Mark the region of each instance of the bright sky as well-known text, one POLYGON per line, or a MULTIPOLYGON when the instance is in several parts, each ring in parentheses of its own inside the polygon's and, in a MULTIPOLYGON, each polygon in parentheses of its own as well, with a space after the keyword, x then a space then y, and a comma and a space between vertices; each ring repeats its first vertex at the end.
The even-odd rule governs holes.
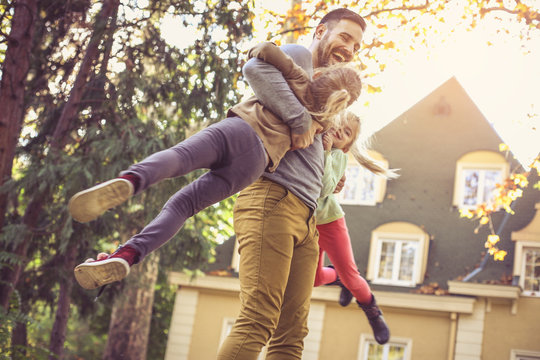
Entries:
MULTIPOLYGON (((493 125, 501 137, 524 165, 529 165, 531 161, 540 151, 540 116, 529 118, 527 114, 540 113, 540 92, 539 88, 540 72, 540 30, 535 34, 537 38, 528 42, 525 50, 515 34, 495 34, 496 26, 501 27, 500 22, 492 24, 484 24, 472 32, 451 28, 453 34, 443 42, 439 40, 431 41, 429 50, 419 49, 399 57, 386 61, 387 68, 379 79, 383 91, 369 99, 369 107, 359 105, 367 100, 365 94, 355 109, 364 119, 367 125, 364 129, 371 133, 383 127, 454 75, 485 116, 493 125), (487 45, 488 39, 492 42, 491 46, 487 45)), ((285 13, 290 5, 290 0, 255 0, 256 5, 265 8, 270 8, 279 13, 285 13)), ((178 33, 178 21, 170 19, 164 22, 165 29, 171 26, 171 32, 178 33)), ((254 42, 265 40, 266 29, 262 29, 254 42)), ((182 43, 189 40, 184 37, 170 40, 181 47, 182 43)), ((299 38, 299 43, 308 46, 310 42, 310 37, 299 38)), ((396 31, 395 37, 410 36, 396 31)), ((262 24, 254 22, 256 28, 263 28, 262 24)), ((453 26, 450 20, 448 26, 453 26)))

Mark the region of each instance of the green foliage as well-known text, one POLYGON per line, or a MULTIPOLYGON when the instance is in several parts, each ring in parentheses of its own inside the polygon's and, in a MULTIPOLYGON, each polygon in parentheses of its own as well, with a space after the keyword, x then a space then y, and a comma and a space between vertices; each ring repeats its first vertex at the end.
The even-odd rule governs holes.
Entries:
MULTIPOLYGON (((102 29, 95 26, 102 1, 78 0, 68 2, 38 1, 38 16, 35 20, 32 63, 26 86, 25 116, 13 168, 13 178, 0 189, 8 195, 8 207, 0 238, 0 267, 25 266, 17 287, 21 306, 2 316, 1 341, 2 348, 9 346, 9 333, 17 321, 24 319, 28 327, 29 353, 36 348, 34 358, 40 358, 39 351, 46 348, 54 317, 59 279, 72 277, 72 269, 63 268, 64 256, 70 247, 76 246, 78 260, 94 257, 98 251, 111 251, 150 221, 159 211, 170 195, 203 173, 198 171, 181 178, 164 181, 91 223, 81 224, 73 221, 66 210, 67 200, 76 192, 116 176, 118 172, 154 153, 172 146, 202 128, 225 117, 226 110, 240 99, 235 87, 244 57, 239 50, 239 43, 251 36, 251 1, 244 0, 232 5, 228 2, 149 1, 146 7, 140 9, 136 2, 122 2, 116 25, 102 29), (69 119, 67 130, 55 139, 58 121, 71 94, 73 81, 78 74, 92 31, 99 31, 99 55, 86 77, 88 81, 74 118, 69 119), (201 35, 191 46, 181 49, 167 44, 161 36, 160 21, 167 13, 197 29, 201 35), (27 240, 29 250, 22 256, 15 255, 15 248, 27 240), (225 33, 218 39, 214 36, 215 32, 225 33), (29 227, 30 215, 37 216, 29 227)), ((231 234, 232 200, 228 199, 193 217, 165 248, 162 254, 162 271, 172 268, 199 268, 212 259, 215 245, 231 234)), ((105 342, 114 290, 104 294, 105 301, 94 303, 91 294, 75 285, 72 292, 72 305, 65 348, 66 357, 99 358, 105 342)), ((151 358, 162 357, 174 295, 162 273, 156 290, 152 334, 151 358)), ((9 26, 4 18, 0 24, 1 32, 9 26)), ((0 42, 0 60, 5 48, 0 42)), ((0 7, 8 6, 5 1, 0 1, 0 7)))
POLYGON ((0 309, 0 348, 2 351, 0 354, 0 360, 23 360, 30 359, 43 360, 48 359, 50 354, 46 347, 32 342, 25 345, 16 345, 12 346, 11 342, 13 329, 18 326, 33 326, 37 328, 41 327, 42 323, 30 314, 23 311, 21 299, 18 292, 14 292, 11 301, 10 311, 6 312, 0 309))

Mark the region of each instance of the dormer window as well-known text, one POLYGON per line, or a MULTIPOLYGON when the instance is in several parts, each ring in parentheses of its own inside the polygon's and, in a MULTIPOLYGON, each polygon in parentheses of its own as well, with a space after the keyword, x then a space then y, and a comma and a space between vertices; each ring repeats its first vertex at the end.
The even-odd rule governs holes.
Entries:
POLYGON ((456 168, 455 187, 453 204, 461 209, 473 209, 482 203, 491 204, 494 198, 494 192, 496 189, 496 185, 502 183, 504 179, 508 176, 509 166, 503 156, 497 153, 489 151, 479 151, 469 153, 460 158, 457 163, 456 168))
POLYGON ((371 242, 367 278, 375 284, 393 285, 400 286, 413 287, 423 282, 427 264, 427 260, 429 241, 429 236, 419 227, 413 224, 404 222, 395 222, 382 225, 373 231, 371 242))

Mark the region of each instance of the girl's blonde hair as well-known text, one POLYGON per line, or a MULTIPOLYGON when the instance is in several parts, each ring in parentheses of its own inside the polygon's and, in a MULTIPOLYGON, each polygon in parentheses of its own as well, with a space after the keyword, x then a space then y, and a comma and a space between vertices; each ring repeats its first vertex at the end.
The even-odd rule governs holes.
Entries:
POLYGON ((336 116, 357 100, 361 92, 362 84, 359 71, 350 65, 340 63, 327 67, 319 68, 315 69, 313 79, 309 87, 310 102, 309 111, 326 130, 337 122, 336 116))
POLYGON ((347 146, 357 162, 365 168, 375 174, 384 176, 389 179, 393 179, 399 177, 397 170, 399 169, 389 169, 385 167, 383 163, 374 159, 368 155, 368 150, 369 138, 362 141, 357 141, 360 133, 361 125, 361 120, 359 116, 345 110, 339 117, 339 121, 337 126, 343 126, 346 124, 352 125, 353 123, 357 123, 357 131, 356 133, 347 146))

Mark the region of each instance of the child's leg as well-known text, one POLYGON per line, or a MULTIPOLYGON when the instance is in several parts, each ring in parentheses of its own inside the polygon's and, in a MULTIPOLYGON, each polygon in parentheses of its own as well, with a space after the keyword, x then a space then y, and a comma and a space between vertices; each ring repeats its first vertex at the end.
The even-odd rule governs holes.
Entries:
MULTIPOLYGON (((134 263, 141 261, 147 254, 161 246, 179 231, 186 219, 207 207, 224 199, 238 192, 249 185, 262 175, 267 164, 266 152, 261 141, 249 124, 238 118, 225 119, 234 126, 218 126, 204 138, 206 147, 211 147, 215 153, 221 152, 218 159, 211 164, 211 170, 173 195, 165 205, 159 215, 138 234, 131 239, 125 244, 125 248, 131 248, 136 250, 137 256, 134 263)), ((101 279, 100 265, 85 266, 84 270, 93 273, 85 275, 92 278, 94 282, 102 285, 109 282, 105 279, 101 279)))
POLYGON ((138 163, 131 166, 125 171, 121 172, 121 175, 133 174, 139 178, 139 186, 135 193, 139 193, 156 183, 164 179, 182 176, 198 169, 215 169, 225 167, 232 157, 241 156, 241 151, 245 151, 251 144, 244 144, 246 136, 253 141, 256 135, 250 125, 239 117, 225 119, 208 127, 170 148, 153 154, 138 163))
MULTIPOLYGON (((328 284, 334 282, 337 278, 337 274, 335 270, 329 267, 324 267, 324 255, 325 253, 322 247, 319 246, 319 257, 314 285, 316 287, 321 285, 328 284)), ((317 228, 319 231, 319 227, 317 224, 317 228)))
POLYGON ((188 164, 183 169, 193 168, 193 164, 202 164, 196 159, 199 149, 207 158, 214 157, 214 161, 209 164, 211 170, 180 190, 170 198, 156 218, 139 233, 129 240, 126 244, 136 249, 140 253, 139 262, 149 253, 158 248, 175 235, 187 219, 207 207, 233 195, 249 185, 262 175, 266 166, 266 154, 261 141, 249 124, 238 118, 225 119, 235 126, 221 127, 214 127, 214 131, 208 132, 194 145, 174 149, 184 153, 183 158, 189 158, 188 164))
POLYGON ((365 279, 361 277, 357 269, 355 262, 348 232, 344 218, 341 218, 336 221, 318 226, 319 232, 319 244, 322 249, 327 252, 328 256, 335 268, 342 282, 351 292, 354 295, 358 302, 368 304, 371 302, 371 291, 369 286, 365 279))
POLYGON ((109 209, 122 203, 135 193, 139 193, 154 184, 164 179, 186 175, 190 172, 197 169, 215 169, 226 166, 230 157, 242 155, 241 151, 249 147, 249 141, 246 141, 246 135, 252 142, 255 140, 260 141, 253 129, 242 119, 237 117, 225 119, 202 130, 189 138, 170 148, 151 155, 139 163, 133 165, 127 170, 120 174, 124 177, 137 179, 135 186, 125 179, 114 179, 75 194, 71 199, 68 206, 71 214, 77 221, 84 222, 93 220, 109 209))

